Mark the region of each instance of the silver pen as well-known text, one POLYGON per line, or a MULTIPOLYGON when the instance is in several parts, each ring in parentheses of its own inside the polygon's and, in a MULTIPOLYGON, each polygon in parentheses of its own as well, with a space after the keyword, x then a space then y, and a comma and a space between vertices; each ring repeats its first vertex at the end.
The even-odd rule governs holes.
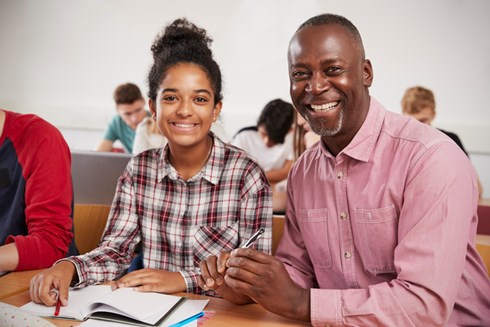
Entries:
POLYGON ((257 240, 261 237, 264 232, 264 229, 262 228, 260 228, 257 232, 250 237, 242 247, 243 248, 248 248, 257 240))

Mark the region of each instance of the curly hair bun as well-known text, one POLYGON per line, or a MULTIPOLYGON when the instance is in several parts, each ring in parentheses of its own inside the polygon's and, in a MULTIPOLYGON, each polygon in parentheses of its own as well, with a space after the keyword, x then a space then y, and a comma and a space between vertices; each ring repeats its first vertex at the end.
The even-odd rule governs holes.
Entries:
POLYGON ((197 52, 207 56, 212 56, 212 52, 209 48, 213 40, 207 34, 206 30, 198 27, 184 18, 180 18, 175 20, 164 29, 163 34, 157 36, 156 40, 152 46, 151 49, 154 58, 161 56, 165 56, 172 55, 173 51, 181 53, 183 52, 189 54, 197 52))
POLYGON ((164 77, 168 69, 174 65, 181 63, 192 63, 197 65, 205 71, 210 81, 213 88, 216 103, 222 99, 222 81, 220 68, 213 58, 213 54, 210 48, 212 40, 208 35, 206 30, 198 27, 184 18, 180 18, 175 20, 164 28, 162 32, 156 37, 151 48, 154 63, 150 69, 148 76, 148 82, 149 88, 148 95, 150 99, 155 100, 158 90, 159 85, 164 77))

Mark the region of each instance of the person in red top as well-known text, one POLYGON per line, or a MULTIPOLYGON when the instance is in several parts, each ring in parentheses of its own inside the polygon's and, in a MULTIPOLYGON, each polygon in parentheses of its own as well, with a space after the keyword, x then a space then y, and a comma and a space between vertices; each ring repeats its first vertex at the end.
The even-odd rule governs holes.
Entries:
POLYGON ((69 253, 76 253, 73 241, 72 224, 73 192, 71 174, 71 158, 70 151, 61 133, 53 126, 36 115, 17 113, 0 109, 0 272, 37 269, 51 266, 55 261, 64 257, 69 253))

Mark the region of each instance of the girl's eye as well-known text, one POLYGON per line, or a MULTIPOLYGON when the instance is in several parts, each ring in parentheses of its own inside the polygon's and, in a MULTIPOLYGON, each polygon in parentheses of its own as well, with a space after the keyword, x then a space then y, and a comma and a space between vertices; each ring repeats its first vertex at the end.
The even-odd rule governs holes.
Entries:
POLYGON ((176 99, 176 97, 172 95, 169 95, 162 97, 162 100, 165 101, 175 101, 176 99))
POLYGON ((207 99, 203 97, 196 97, 196 102, 202 103, 207 102, 207 99))

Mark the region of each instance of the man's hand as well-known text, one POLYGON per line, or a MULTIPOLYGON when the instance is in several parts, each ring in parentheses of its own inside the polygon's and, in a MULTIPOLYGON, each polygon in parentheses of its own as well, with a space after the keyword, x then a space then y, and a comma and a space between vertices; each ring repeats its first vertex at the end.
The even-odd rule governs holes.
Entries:
POLYGON ((297 286, 290 277, 282 262, 273 256, 263 253, 251 248, 241 248, 233 251, 230 256, 226 261, 227 269, 224 278, 226 284, 236 293, 241 294, 245 294, 268 310, 275 313, 288 318, 301 320, 310 321, 310 291, 297 286))

